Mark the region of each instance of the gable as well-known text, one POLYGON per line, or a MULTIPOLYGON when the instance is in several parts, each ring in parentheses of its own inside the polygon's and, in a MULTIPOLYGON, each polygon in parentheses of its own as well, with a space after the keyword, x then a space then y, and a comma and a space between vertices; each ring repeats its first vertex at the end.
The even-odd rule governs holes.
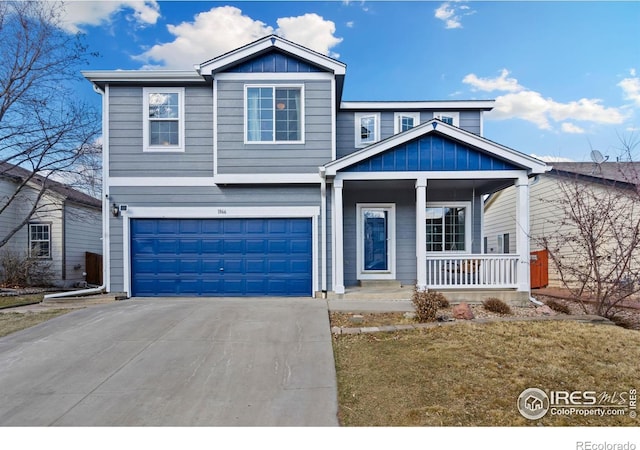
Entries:
POLYGON ((324 72, 320 68, 298 58, 276 51, 270 51, 270 52, 240 63, 225 70, 226 72, 239 73, 297 73, 324 72))
POLYGON ((478 150, 472 147, 439 135, 431 134, 404 143, 345 168, 342 172, 371 172, 394 171, 469 171, 492 170, 516 170, 520 168, 511 163, 489 154, 478 150))

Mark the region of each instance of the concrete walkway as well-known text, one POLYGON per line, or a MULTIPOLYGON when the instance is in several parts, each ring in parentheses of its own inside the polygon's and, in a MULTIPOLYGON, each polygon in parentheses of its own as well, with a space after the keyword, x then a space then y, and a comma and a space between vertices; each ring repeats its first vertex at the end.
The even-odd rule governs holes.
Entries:
POLYGON ((262 299, 131 299, 78 310, 0 339, 0 426, 320 426, 337 425, 337 388, 326 302, 310 299, 262 299))

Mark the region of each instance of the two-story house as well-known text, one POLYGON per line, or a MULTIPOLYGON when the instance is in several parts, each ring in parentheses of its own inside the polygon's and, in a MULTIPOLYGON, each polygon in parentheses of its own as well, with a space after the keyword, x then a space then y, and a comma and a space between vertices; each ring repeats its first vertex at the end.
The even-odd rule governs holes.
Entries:
POLYGON ((527 229, 519 228, 514 255, 486 255, 483 248, 483 196, 509 186, 517 187, 516 217, 528 224, 529 178, 546 170, 543 162, 483 138, 483 113, 492 109, 493 101, 412 101, 406 102, 342 101, 346 64, 276 36, 269 36, 195 66, 193 71, 88 71, 83 73, 103 96, 104 205, 113 211, 103 233, 110 250, 105 261, 106 289, 134 296, 299 296, 338 295, 369 281, 395 281, 401 284, 441 290, 450 296, 495 291, 509 298, 528 298, 529 287, 527 229))

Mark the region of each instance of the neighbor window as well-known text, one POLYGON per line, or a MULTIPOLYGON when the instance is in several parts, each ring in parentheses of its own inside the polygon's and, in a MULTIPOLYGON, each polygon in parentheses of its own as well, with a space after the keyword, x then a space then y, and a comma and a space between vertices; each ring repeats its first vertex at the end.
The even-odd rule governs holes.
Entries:
POLYGON ((29 257, 46 259, 51 258, 51 224, 30 223, 29 226, 29 257))
POLYGON ((445 206, 435 205, 429 205, 426 209, 426 239, 428 252, 445 252, 452 251, 461 252, 470 251, 468 240, 470 232, 470 219, 467 213, 469 207, 458 205, 445 206))
POLYGON ((277 86, 247 86, 246 91, 246 142, 303 142, 303 94, 302 87, 277 86))
POLYGON ((144 88, 144 99, 143 105, 144 117, 143 126, 144 138, 144 151, 184 151, 184 88, 144 88))
POLYGON ((435 112, 434 114, 434 118, 436 118, 450 125, 454 126, 459 127, 459 112, 435 112))
POLYGON ((380 118, 380 113, 355 113, 355 147, 362 147, 376 142, 380 140, 380 132, 379 128, 380 118))
POLYGON ((418 125, 420 118, 420 113, 394 113, 394 134, 406 131, 418 125))

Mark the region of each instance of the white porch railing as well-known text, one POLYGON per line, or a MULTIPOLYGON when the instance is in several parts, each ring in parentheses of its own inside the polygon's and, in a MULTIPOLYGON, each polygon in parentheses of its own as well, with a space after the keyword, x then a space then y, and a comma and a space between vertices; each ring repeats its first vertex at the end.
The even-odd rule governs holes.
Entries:
POLYGON ((467 255, 445 256, 427 256, 427 288, 517 288, 517 268, 519 259, 517 255, 504 254, 500 255, 471 254, 467 255))

